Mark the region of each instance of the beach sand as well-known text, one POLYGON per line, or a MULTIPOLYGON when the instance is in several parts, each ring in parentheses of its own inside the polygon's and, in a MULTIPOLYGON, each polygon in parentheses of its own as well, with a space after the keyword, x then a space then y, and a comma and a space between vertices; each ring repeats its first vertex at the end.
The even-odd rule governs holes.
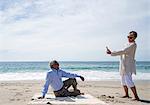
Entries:
MULTIPOLYGON (((126 99, 120 98, 123 94, 124 96, 122 88, 120 84, 120 81, 83 81, 85 82, 80 81, 79 80, 78 87, 82 92, 90 94, 99 99, 104 101, 110 105, 149 105, 150 103, 150 81, 135 81, 135 85, 136 85, 139 96, 143 101, 144 102, 137 101, 133 101, 132 98, 127 98, 126 99)), ((32 96, 36 93, 40 93, 42 88, 43 88, 44 82, 45 81, 37 80, 29 80, 27 81, 0 81, 0 105, 25 105, 31 100, 32 96)), ((53 93, 50 87, 48 94, 49 93, 53 93)), ((133 96, 130 90, 129 92, 130 96, 133 97, 133 96)))

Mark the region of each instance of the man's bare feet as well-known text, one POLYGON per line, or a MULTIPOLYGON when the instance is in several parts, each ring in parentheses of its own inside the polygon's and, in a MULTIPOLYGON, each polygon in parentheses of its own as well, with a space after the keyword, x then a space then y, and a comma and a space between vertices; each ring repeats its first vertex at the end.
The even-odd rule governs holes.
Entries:
POLYGON ((84 93, 80 93, 80 95, 84 95, 84 93))

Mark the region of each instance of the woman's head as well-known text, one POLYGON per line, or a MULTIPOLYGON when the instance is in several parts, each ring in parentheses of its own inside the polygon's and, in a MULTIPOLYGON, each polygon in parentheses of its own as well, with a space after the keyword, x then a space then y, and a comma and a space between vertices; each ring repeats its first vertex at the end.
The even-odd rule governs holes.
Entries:
POLYGON ((131 31, 130 33, 129 31, 128 40, 130 42, 134 42, 137 37, 137 32, 133 31, 131 31))

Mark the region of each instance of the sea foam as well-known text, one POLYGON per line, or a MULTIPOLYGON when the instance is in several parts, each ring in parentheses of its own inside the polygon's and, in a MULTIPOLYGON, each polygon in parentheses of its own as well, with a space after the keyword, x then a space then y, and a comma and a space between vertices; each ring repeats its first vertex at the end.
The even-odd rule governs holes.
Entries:
MULTIPOLYGON (((113 72, 97 71, 91 71, 93 70, 86 71, 82 70, 84 71, 69 71, 67 72, 75 73, 79 75, 81 75, 85 77, 85 80, 90 81, 108 80, 119 80, 120 78, 119 72, 113 72)), ((46 72, 25 72, 23 73, 1 73, 0 76, 0 81, 5 81, 20 80, 44 80, 46 77, 46 72)), ((137 75, 133 75, 133 79, 136 80, 150 80, 150 73, 137 73, 137 75)), ((78 80, 80 80, 79 78, 78 80)))

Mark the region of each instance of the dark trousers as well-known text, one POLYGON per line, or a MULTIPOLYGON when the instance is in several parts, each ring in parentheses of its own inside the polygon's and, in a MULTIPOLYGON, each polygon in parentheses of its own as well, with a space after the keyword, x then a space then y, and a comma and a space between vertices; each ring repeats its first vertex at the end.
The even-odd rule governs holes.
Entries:
POLYGON ((63 86, 60 90, 56 91, 54 91, 55 96, 58 97, 63 97, 72 96, 76 96, 82 94, 79 92, 81 91, 77 89, 77 82, 75 78, 70 78, 62 82, 65 84, 63 86), (68 90, 70 86, 72 86, 74 90, 72 91, 70 91, 68 90))

